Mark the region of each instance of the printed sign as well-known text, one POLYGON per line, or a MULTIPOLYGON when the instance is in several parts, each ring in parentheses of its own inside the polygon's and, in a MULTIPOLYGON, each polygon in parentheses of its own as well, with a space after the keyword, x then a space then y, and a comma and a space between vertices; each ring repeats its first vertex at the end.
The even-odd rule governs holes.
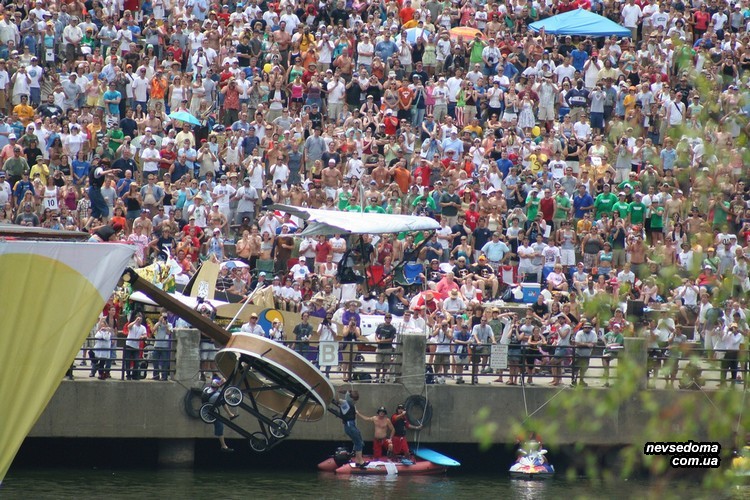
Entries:
POLYGON ((338 366, 339 362, 338 349, 339 345, 338 342, 332 341, 323 341, 319 343, 318 360, 319 367, 333 366, 332 367, 338 366))
POLYGON ((495 344, 491 346, 490 368, 494 370, 500 370, 508 368, 508 344, 495 344))

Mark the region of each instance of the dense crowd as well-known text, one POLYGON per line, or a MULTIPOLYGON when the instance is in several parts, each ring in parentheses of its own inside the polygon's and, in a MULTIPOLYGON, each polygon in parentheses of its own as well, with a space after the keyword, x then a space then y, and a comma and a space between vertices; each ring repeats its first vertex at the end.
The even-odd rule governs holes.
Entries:
POLYGON ((482 317, 484 301, 506 296, 509 283, 540 282, 543 291, 530 321, 549 342, 557 343, 559 323, 568 321, 577 332, 588 317, 602 336, 634 329, 628 319, 604 321, 630 300, 673 311, 670 316, 648 326, 655 348, 682 341, 680 326, 695 326, 688 336, 716 349, 738 350, 746 333, 750 215, 746 159, 750 8, 743 2, 613 2, 447 1, 211 2, 207 0, 29 1, 5 2, 0 17, 0 223, 89 231, 109 223, 119 240, 135 245, 139 265, 171 253, 189 275, 206 259, 236 257, 250 265, 220 278, 241 297, 264 279, 274 282, 278 304, 295 309, 315 309, 312 298, 353 279, 363 290, 359 302, 398 315, 427 301, 426 323, 454 327, 455 316, 482 317), (293 238, 301 222, 266 209, 272 202, 343 211, 425 215, 441 221, 436 235, 293 238), (590 9, 631 29, 630 38, 549 35, 527 28, 534 21, 578 8, 590 9), (365 272, 356 265, 375 264, 386 277, 402 262, 423 264, 422 283, 435 294, 430 300, 409 300, 421 290, 375 279, 373 297, 364 293, 365 272), (585 310, 588 299, 610 297, 605 317, 585 310), (267 276, 255 266, 272 260, 267 276))

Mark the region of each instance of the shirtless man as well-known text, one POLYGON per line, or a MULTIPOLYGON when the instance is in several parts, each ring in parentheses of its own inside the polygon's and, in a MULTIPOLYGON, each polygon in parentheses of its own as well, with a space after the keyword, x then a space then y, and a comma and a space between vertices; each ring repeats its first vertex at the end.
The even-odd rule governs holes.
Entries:
POLYGON ((373 184, 370 181, 369 187, 365 194, 364 198, 367 200, 372 200, 373 198, 377 199, 379 205, 382 201, 382 191, 378 188, 377 184, 373 184))
POLYGON ((394 435, 395 429, 390 419, 388 418, 386 409, 381 406, 377 411, 377 415, 372 417, 367 417, 357 412, 357 415, 363 420, 372 422, 374 425, 373 448, 373 459, 378 460, 382 458, 384 449, 387 453, 391 451, 393 446, 390 438, 394 435))
POLYGON ((389 172, 385 166, 383 161, 379 161, 376 167, 371 171, 372 179, 376 181, 378 189, 381 189, 387 185, 389 172))
POLYGON ((292 41, 291 35, 285 31, 286 23, 285 21, 280 21, 278 30, 273 32, 273 38, 274 42, 278 45, 279 51, 281 55, 282 60, 287 60, 288 51, 292 41))
POLYGON ((322 170, 321 175, 322 182, 327 196, 335 198, 336 196, 336 191, 339 187, 343 179, 343 176, 341 172, 336 166, 335 160, 330 159, 327 167, 322 170))
POLYGON ((307 194, 303 189, 296 185, 292 185, 290 189, 290 204, 294 206, 298 206, 300 207, 305 206, 307 199, 307 194))
POLYGON ((139 129, 143 130, 150 127, 154 135, 162 135, 163 132, 162 127, 162 123, 160 119, 154 116, 154 111, 149 109, 147 118, 143 122, 139 124, 139 129))
POLYGON ((312 208, 318 208, 322 207, 325 203, 325 194, 321 188, 319 181, 315 180, 312 187, 310 188, 307 199, 308 201, 308 205, 312 208))
POLYGON ((687 214, 687 203, 686 203, 681 190, 676 190, 672 198, 665 202, 665 208, 664 221, 672 220, 675 214, 679 214, 681 221, 687 214))

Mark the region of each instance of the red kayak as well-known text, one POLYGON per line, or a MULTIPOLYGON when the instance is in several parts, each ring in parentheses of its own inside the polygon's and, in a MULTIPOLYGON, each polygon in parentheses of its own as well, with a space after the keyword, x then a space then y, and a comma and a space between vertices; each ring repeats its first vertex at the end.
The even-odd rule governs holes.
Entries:
POLYGON ((391 460, 385 457, 377 460, 366 455, 363 460, 371 462, 365 468, 361 468, 352 461, 339 465, 333 457, 332 457, 318 464, 318 469, 327 472, 334 472, 341 475, 426 475, 438 475, 443 474, 447 471, 447 467, 439 465, 429 461, 420 459, 412 460, 391 460))

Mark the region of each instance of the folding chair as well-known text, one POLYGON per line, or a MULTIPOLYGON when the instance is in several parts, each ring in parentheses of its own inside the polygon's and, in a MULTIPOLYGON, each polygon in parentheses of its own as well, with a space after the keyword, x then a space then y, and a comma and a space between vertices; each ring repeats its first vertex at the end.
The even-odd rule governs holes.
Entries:
POLYGON ((384 269, 383 265, 372 265, 367 269, 368 287, 369 289, 380 287, 383 285, 384 269))
POLYGON ((261 272, 265 272, 269 276, 274 274, 275 270, 274 264, 274 260, 271 259, 265 260, 258 259, 256 263, 256 267, 253 271, 256 275, 261 272))
POLYGON ((406 287, 423 287, 424 283, 420 275, 424 272, 423 266, 420 264, 414 263, 410 263, 404 265, 395 272, 394 280, 400 285, 406 287))

